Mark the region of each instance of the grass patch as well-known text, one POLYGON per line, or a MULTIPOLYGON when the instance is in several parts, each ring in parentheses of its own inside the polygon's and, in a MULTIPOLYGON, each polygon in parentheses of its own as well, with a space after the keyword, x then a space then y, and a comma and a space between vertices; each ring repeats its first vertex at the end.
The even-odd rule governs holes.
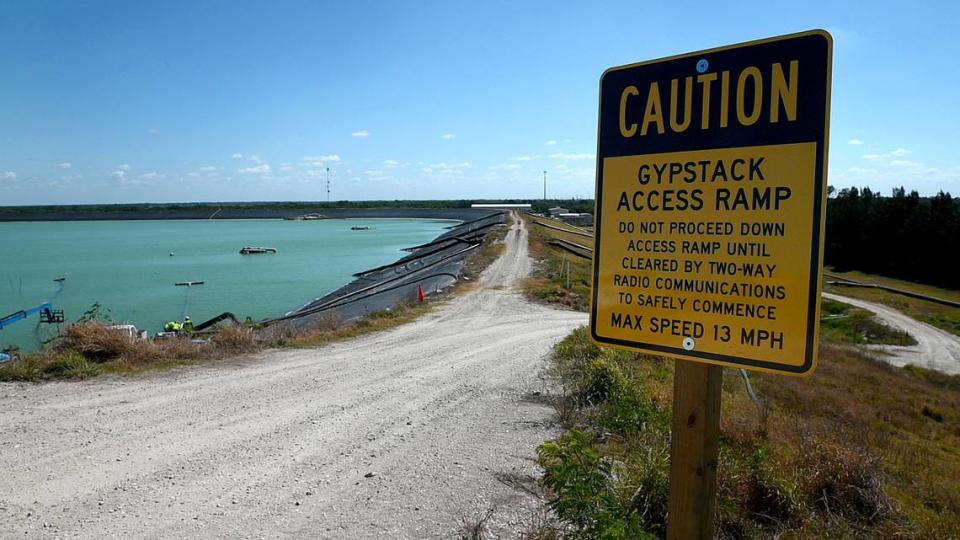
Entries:
MULTIPOLYGON (((956 335, 960 335, 960 309, 879 289, 825 285, 825 291, 886 305, 904 313, 911 317, 956 335)), ((856 281, 880 284, 937 297, 960 302, 960 292, 916 283, 857 272, 835 273, 856 281)))
MULTIPOLYGON (((826 343, 821 346, 820 366, 814 377, 803 379, 754 373, 749 376, 762 402, 758 405, 749 398, 739 371, 728 369, 724 371, 718 497, 717 530, 720 537, 753 538, 784 537, 897 537, 920 538, 960 536, 960 387, 960 379, 914 367, 897 368, 876 361, 854 349, 826 343)), ((556 403, 568 432, 541 447, 540 457, 551 508, 574 536, 640 537, 644 534, 664 535, 669 486, 669 463, 673 360, 599 348, 590 342, 585 329, 577 330, 555 347, 550 373, 562 389, 556 403)))
POLYGON ((906 332, 887 326, 874 318, 874 314, 869 311, 851 306, 843 303, 824 298, 821 301, 821 332, 825 339, 837 343, 862 344, 917 345, 916 340, 906 332))
POLYGON ((522 217, 525 221, 529 239, 529 252, 535 263, 531 276, 525 280, 523 287, 527 296, 537 301, 558 305, 585 312, 589 309, 592 278, 591 260, 579 257, 557 247, 547 244, 549 240, 560 239, 593 248, 591 239, 540 226, 527 217, 522 217))

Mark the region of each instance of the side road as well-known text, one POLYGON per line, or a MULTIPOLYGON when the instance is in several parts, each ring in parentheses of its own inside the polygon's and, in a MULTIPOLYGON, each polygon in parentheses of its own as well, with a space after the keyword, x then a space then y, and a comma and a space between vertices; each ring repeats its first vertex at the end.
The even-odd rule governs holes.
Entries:
POLYGON ((823 293, 823 297, 873 312, 880 321, 889 326, 905 331, 915 338, 918 343, 913 346, 873 345, 868 348, 883 353, 878 359, 900 367, 911 364, 949 374, 960 374, 960 338, 933 326, 916 320, 887 306, 850 297, 829 293, 823 293))
POLYGON ((586 314, 552 309, 525 301, 515 286, 530 270, 526 232, 519 219, 507 236, 505 253, 484 273, 476 289, 447 303, 430 315, 399 329, 317 349, 270 351, 223 365, 187 368, 153 376, 67 383, 0 384, 0 537, 233 537, 296 536, 351 538, 396 537, 415 538, 455 536, 464 519, 476 519, 495 507, 487 529, 506 537, 522 528, 532 498, 509 484, 535 473, 534 448, 554 433, 552 409, 537 402, 538 373, 552 345, 586 320, 586 314))

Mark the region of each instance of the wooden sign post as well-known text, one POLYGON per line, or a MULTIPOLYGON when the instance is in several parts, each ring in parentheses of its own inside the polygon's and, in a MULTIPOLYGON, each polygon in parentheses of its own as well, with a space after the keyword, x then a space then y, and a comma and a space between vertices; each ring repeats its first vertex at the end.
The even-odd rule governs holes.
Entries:
POLYGON ((794 376, 809 376, 816 368, 825 213, 832 37, 818 30, 611 68, 600 79, 593 283, 590 317, 591 338, 600 345, 674 357, 676 361, 668 537, 673 538, 712 538, 715 509, 722 365, 794 376))
POLYGON ((671 450, 670 486, 667 539, 713 539, 719 442, 719 428, 721 397, 722 367, 679 360, 675 366, 671 450))

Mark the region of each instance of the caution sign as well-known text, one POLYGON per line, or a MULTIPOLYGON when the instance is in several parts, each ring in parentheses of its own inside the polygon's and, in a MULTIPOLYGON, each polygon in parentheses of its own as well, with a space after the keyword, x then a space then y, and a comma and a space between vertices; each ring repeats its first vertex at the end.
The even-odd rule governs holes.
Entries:
POLYGON ((592 338, 599 343, 690 360, 797 375, 812 373, 816 363, 824 226, 832 39, 825 31, 814 31, 610 69, 601 78, 596 205, 596 227, 591 324, 592 338))

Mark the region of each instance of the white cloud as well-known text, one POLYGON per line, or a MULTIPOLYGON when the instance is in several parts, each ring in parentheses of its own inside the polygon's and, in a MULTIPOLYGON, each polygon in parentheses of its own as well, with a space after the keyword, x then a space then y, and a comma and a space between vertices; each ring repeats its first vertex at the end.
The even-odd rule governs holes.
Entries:
POLYGON ((243 157, 244 157, 242 153, 233 153, 231 156, 232 159, 243 159, 243 157))
POLYGON ((848 140, 848 145, 863 145, 864 143, 862 140, 855 138, 848 140))
POLYGON ((166 178, 166 175, 155 172, 151 172, 140 175, 140 178, 144 180, 162 180, 166 178))
POLYGON ((521 165, 513 163, 504 163, 488 167, 489 170, 518 169, 521 168, 521 165))
POLYGON ((70 169, 72 166, 72 164, 68 162, 64 162, 57 164, 58 168, 66 170, 66 169, 70 169))
POLYGON ((549 140, 544 143, 545 146, 553 146, 557 144, 557 141, 555 140, 549 140))
POLYGON ((301 160, 304 162, 313 164, 332 163, 340 162, 342 160, 338 154, 331 154, 329 155, 310 156, 306 156, 301 160))
POLYGON ((389 159, 383 161, 383 167, 388 169, 395 168, 399 166, 399 162, 395 160, 389 159))
POLYGON ((460 176, 464 175, 466 169, 472 168, 472 164, 468 162, 450 163, 444 162, 431 164, 421 169, 421 171, 429 175, 435 174, 449 176, 460 176))
POLYGON ((220 168, 215 166, 202 166, 197 169, 197 171, 202 172, 212 172, 220 170, 220 168))
POLYGON ((122 164, 118 166, 117 165, 116 170, 121 171, 130 171, 132 167, 128 164, 122 164))
POLYGON ((869 165, 864 167, 853 166, 842 170, 830 170, 830 183, 838 188, 855 186, 869 187, 882 193, 903 185, 908 191, 914 189, 923 194, 931 194, 941 190, 945 191, 956 192, 960 189, 960 166, 932 166, 918 161, 903 159, 888 159, 893 156, 910 154, 909 150, 900 148, 891 152, 871 155, 877 157, 869 158, 869 165))
POLYGON ((371 134, 366 130, 360 130, 351 133, 351 136, 356 137, 361 137, 359 138, 366 137, 367 137, 371 134))
POLYGON ((445 133, 440 137, 444 140, 451 140, 456 138, 456 135, 452 133, 445 133))
POLYGON ((519 156, 511 158, 511 160, 516 161, 529 161, 540 158, 540 155, 532 155, 534 156, 526 155, 522 155, 524 156, 519 156))
POLYGON ((243 174, 255 174, 262 175, 269 174, 271 171, 270 165, 263 163, 255 166, 246 168, 240 169, 236 172, 243 174))
POLYGON ((290 171, 294 169, 291 165, 287 164, 282 164, 279 168, 278 170, 282 172, 286 172, 290 171))
POLYGON ((146 131, 150 134, 157 134, 161 131, 159 129, 155 128, 151 128, 146 131))
POLYGON ((557 159, 574 161, 587 160, 591 160, 596 158, 595 154, 585 153, 570 154, 566 153, 554 153, 549 156, 550 158, 557 159))
POLYGON ((905 160, 893 160, 889 162, 889 166, 898 167, 903 167, 907 168, 920 169, 924 168, 923 164, 915 161, 905 160))
POLYGON ((17 177, 15 173, 11 171, 2 171, 4 172, 0 172, 0 179, 9 180, 15 180, 17 177))
POLYGON ((870 160, 883 160, 892 158, 897 157, 901 157, 912 154, 912 151, 904 148, 898 148, 893 151, 881 154, 865 154, 861 156, 861 159, 870 160))

